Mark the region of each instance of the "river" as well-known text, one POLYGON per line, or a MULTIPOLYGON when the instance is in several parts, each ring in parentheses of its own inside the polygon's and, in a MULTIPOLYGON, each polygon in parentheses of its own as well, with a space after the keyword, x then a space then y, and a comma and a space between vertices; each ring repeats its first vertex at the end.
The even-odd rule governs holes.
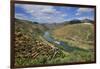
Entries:
POLYGON ((70 51, 73 49, 67 44, 68 43, 58 40, 54 39, 48 31, 45 32, 43 37, 48 41, 54 44, 56 45, 54 46, 61 47, 65 50, 70 51))
POLYGON ((51 34, 47 31, 46 31, 43 36, 44 38, 44 39, 53 44, 57 47, 58 47, 68 52, 73 52, 71 51, 77 50, 86 51, 86 50, 76 47, 71 46, 66 42, 61 41, 53 38, 51 34))

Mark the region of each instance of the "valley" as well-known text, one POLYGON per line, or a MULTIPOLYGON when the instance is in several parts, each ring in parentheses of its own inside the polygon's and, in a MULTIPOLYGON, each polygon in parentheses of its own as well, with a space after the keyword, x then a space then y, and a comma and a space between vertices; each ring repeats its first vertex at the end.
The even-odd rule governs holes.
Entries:
POLYGON ((33 22, 25 20, 15 19, 15 66, 22 66, 35 65, 52 64, 70 63, 86 62, 90 62, 94 61, 95 56, 94 55, 94 24, 92 23, 93 21, 87 19, 82 21, 74 20, 69 22, 57 23, 47 24, 49 23, 43 24, 44 23, 33 22))

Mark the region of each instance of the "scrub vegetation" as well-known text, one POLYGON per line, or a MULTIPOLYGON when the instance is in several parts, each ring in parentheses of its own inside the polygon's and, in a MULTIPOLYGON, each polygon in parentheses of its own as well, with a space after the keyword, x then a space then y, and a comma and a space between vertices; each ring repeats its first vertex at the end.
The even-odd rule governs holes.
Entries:
POLYGON ((36 22, 33 22, 25 20, 15 19, 15 33, 14 31, 15 37, 15 48, 14 46, 15 54, 15 66, 19 67, 22 66, 36 65, 51 64, 69 63, 82 62, 90 62, 94 61, 94 52, 95 54, 94 47, 94 27, 93 23, 91 23, 85 24, 84 22, 78 23, 74 23, 74 21, 72 21, 68 23, 67 22, 55 24, 53 22, 51 25, 47 24, 44 23, 44 24, 36 22), (45 38, 44 35, 48 30, 49 34, 50 32, 49 37, 45 38))

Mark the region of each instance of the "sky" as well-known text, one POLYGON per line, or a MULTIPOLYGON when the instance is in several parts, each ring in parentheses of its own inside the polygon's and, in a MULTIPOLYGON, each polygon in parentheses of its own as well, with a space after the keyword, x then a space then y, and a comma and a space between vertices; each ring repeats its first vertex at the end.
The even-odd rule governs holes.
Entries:
POLYGON ((94 9, 92 8, 87 8, 77 7, 63 6, 57 6, 45 5, 41 5, 27 4, 15 4, 15 18, 24 20, 28 20, 33 22, 46 23, 60 23, 66 21, 68 21, 76 19, 82 20, 85 19, 89 19, 94 20, 94 9))

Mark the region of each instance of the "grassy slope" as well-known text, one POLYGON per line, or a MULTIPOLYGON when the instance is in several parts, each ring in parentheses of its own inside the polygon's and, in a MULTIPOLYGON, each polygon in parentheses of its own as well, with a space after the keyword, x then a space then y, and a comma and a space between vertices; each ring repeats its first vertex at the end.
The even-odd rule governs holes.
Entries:
POLYGON ((80 43, 84 44, 93 45, 94 43, 94 29, 92 24, 87 25, 89 24, 74 24, 72 25, 67 25, 60 28, 56 28, 53 32, 53 36, 56 38, 58 38, 64 41, 68 41, 68 40, 72 42, 80 43))
POLYGON ((94 61, 94 34, 93 30, 94 32, 93 28, 94 29, 92 24, 71 24, 73 25, 68 24, 70 25, 66 25, 64 26, 59 28, 55 28, 52 33, 53 37, 58 40, 63 41, 67 43, 69 43, 67 44, 73 47, 77 47, 88 51, 83 51, 75 50, 72 52, 69 53, 71 54, 67 57, 68 61, 70 61, 74 62, 75 60, 75 62, 80 61, 94 61))
MULTIPOLYGON (((50 43, 43 38, 42 36, 44 31, 46 31, 47 27, 46 29, 43 25, 37 24, 32 24, 31 22, 22 20, 16 20, 15 23, 15 56, 16 54, 15 59, 15 66, 21 66, 25 65, 24 66, 36 64, 54 64, 68 62, 66 63, 71 62, 80 62, 89 61, 93 61, 94 56, 93 53, 94 52, 89 51, 89 52, 77 50, 75 50, 71 52, 67 52, 63 50, 59 49, 56 48, 54 44, 50 43), (55 52, 57 52, 56 56, 55 54, 54 56, 55 52)), ((57 28, 57 26, 54 31, 53 29, 53 34, 54 38, 67 42, 70 46, 75 46, 85 49, 90 50, 88 49, 92 49, 93 51, 93 46, 91 42, 93 42, 93 39, 89 39, 90 35, 87 40, 86 37, 86 36, 88 32, 90 33, 92 32, 93 34, 93 26, 91 25, 84 25, 78 24, 74 24, 72 25, 68 25, 61 27, 57 28), (75 37, 78 39, 73 40, 72 38, 75 37), (85 32, 87 31, 87 33, 83 33, 85 32), (81 38, 78 38, 79 36, 81 38), (71 38, 69 38, 70 36, 71 38), (79 40, 81 41, 78 41, 79 40)))
POLYGON ((36 64, 48 64, 55 63, 59 63, 59 59, 62 59, 64 57, 64 53, 60 50, 56 50, 55 46, 54 48, 52 47, 53 45, 49 43, 42 38, 43 32, 45 31, 45 27, 44 27, 39 24, 34 24, 33 22, 33 24, 30 22, 22 20, 15 20, 15 66, 24 66, 36 64), (54 53, 57 52, 57 54, 54 53))

